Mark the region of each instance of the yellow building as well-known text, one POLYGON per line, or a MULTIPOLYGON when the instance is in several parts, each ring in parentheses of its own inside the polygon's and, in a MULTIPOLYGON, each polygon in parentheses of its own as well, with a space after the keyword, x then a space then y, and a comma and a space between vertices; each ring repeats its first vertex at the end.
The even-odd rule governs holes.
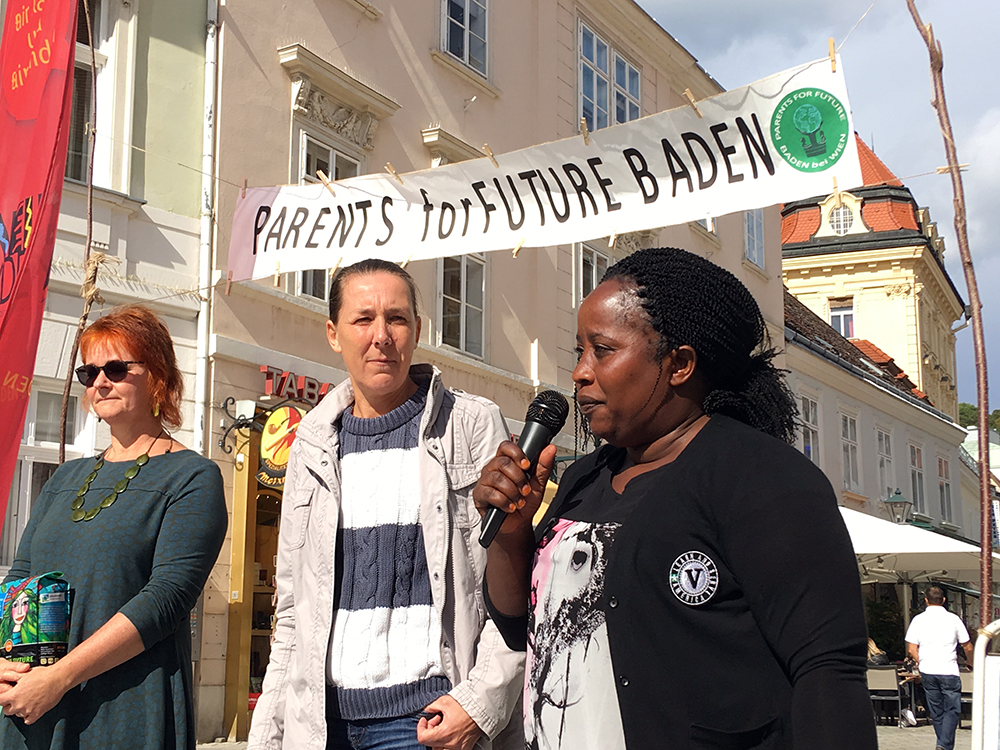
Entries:
POLYGON ((866 339, 888 353, 936 408, 957 420, 958 401, 956 387, 955 332, 952 326, 965 312, 965 303, 944 268, 944 245, 926 208, 919 208, 910 192, 859 138, 859 146, 864 186, 851 191, 787 204, 782 211, 783 280, 791 293, 848 339, 866 339))

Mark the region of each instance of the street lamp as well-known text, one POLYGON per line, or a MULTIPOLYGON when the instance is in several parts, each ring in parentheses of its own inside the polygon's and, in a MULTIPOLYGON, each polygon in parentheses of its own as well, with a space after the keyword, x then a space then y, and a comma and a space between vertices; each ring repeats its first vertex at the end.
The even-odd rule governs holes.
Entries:
POLYGON ((894 523, 901 524, 907 521, 913 503, 904 497, 898 487, 892 496, 883 501, 889 512, 890 516, 894 523))

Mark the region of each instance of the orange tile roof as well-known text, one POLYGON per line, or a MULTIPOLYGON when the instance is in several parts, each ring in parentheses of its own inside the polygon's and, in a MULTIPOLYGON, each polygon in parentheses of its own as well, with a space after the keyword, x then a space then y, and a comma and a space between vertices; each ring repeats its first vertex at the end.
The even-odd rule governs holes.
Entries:
POLYGON ((812 207, 805 209, 800 209, 782 219, 781 232, 781 240, 782 244, 802 242, 807 242, 819 228, 821 221, 821 214, 818 207, 812 207))
POLYGON ((893 358, 871 342, 864 339, 848 339, 870 359, 875 363, 881 366, 893 361, 893 358))
POLYGON ((887 184, 895 186, 902 186, 901 182, 892 172, 874 153, 856 133, 856 139, 864 186, 887 184))
POLYGON ((919 230, 917 219, 912 204, 898 202, 894 201, 882 201, 873 203, 865 202, 862 207, 862 216, 866 224, 874 231, 891 231, 901 229, 919 230))

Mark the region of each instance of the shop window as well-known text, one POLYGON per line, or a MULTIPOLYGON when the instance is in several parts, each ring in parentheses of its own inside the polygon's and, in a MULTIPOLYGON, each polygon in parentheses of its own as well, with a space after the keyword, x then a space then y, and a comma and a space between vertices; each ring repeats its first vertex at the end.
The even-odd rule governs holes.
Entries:
POLYGON ((487 0, 444 0, 444 15, 442 48, 451 55, 483 76, 487 77, 487 0))
POLYGON ((842 435, 843 469, 843 488, 852 492, 860 492, 860 478, 858 449, 857 426, 856 417, 841 413, 842 435))
POLYGON ((922 448, 911 444, 909 447, 910 460, 911 493, 914 510, 919 513, 926 514, 927 510, 925 501, 924 490, 924 481, 922 461, 922 448))
POLYGON ((476 357, 484 357, 485 268, 485 259, 478 254, 443 258, 440 263, 439 287, 440 291, 439 332, 440 343, 453 347, 476 357))
POLYGON ((802 451, 815 465, 820 465, 818 410, 818 402, 808 396, 802 395, 800 399, 800 417, 802 425, 802 451))
POLYGON ((765 269, 764 234, 763 210, 758 208, 745 212, 744 255, 745 259, 761 269, 765 269))
POLYGON ((586 120, 588 129, 592 131, 616 124, 626 123, 639 118, 641 114, 640 95, 641 80, 639 70, 582 21, 580 27, 580 117, 586 120))
POLYGON ((894 493, 895 483, 892 467, 892 449, 890 433, 881 429, 877 429, 877 442, 878 470, 880 486, 879 490, 881 499, 887 499, 894 493))
MULTIPOLYGON (((338 180, 358 176, 360 162, 303 131, 300 143, 299 184, 320 182, 316 172, 321 171, 332 180, 338 180)), ((314 269, 302 271, 298 275, 298 295, 310 297, 326 302, 329 298, 329 269, 314 269)))

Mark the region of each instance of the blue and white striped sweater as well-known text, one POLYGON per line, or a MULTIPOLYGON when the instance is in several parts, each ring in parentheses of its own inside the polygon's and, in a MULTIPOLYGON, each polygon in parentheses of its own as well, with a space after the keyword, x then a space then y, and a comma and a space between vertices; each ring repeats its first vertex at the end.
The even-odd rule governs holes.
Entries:
POLYGON ((342 497, 337 546, 336 608, 328 653, 327 681, 336 687, 337 705, 332 711, 347 720, 399 717, 416 712, 452 688, 440 663, 440 626, 433 603, 419 515, 420 491, 417 469, 419 428, 428 390, 425 383, 407 402, 384 416, 362 420, 346 412, 342 417, 340 435, 342 497))

